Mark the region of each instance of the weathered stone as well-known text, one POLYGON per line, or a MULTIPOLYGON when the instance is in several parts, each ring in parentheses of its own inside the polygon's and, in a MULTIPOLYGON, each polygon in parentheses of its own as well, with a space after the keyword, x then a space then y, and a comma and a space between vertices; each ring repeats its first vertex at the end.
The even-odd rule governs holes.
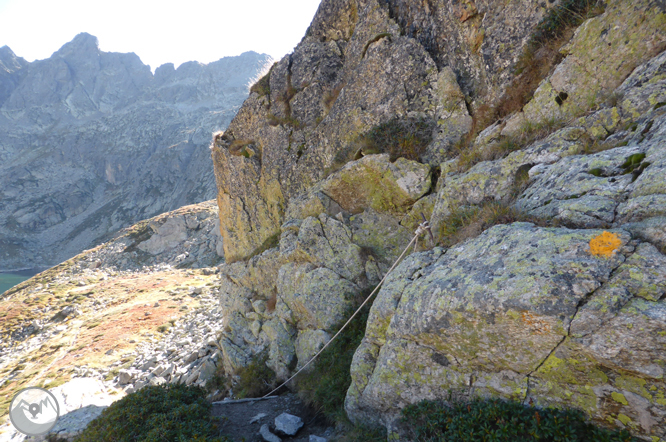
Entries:
POLYGON ((216 364, 212 360, 208 359, 202 364, 200 370, 199 375, 197 379, 198 382, 207 382, 211 380, 215 374, 217 369, 216 364))
POLYGON ((300 329, 317 329, 330 330, 344 318, 344 314, 351 308, 354 297, 360 292, 360 288, 329 269, 322 267, 318 268, 310 264, 288 264, 281 268, 278 278, 278 289, 281 296, 276 308, 278 316, 292 323, 300 329))
POLYGON ((322 191, 334 200, 346 211, 352 213, 359 213, 363 208, 370 207, 379 212, 404 212, 405 208, 412 204, 430 189, 430 168, 422 164, 400 158, 393 163, 389 163, 389 154, 368 155, 359 160, 347 164, 344 168, 332 175, 321 184, 322 191))
POLYGON ((571 156, 540 170, 526 191, 521 195, 516 204, 518 208, 532 215, 546 219, 557 219, 577 226, 604 227, 610 226, 615 218, 616 209, 633 179, 622 166, 630 156, 641 153, 639 147, 627 146, 609 150, 592 155, 571 156))
POLYGON ((259 432, 261 436, 265 442, 281 442, 281 439, 270 431, 268 424, 263 424, 260 428, 259 432))
POLYGON ((359 282, 364 273, 363 258, 361 248, 352 242, 352 233, 350 228, 343 223, 322 213, 317 218, 309 217, 302 221, 297 234, 292 231, 284 235, 280 243, 280 253, 282 261, 305 262, 310 262, 318 266, 324 265, 339 276, 352 282, 359 282))
POLYGON ((325 330, 301 330, 299 333, 295 343, 295 349, 298 360, 299 368, 300 368, 310 361, 311 358, 330 340, 331 336, 325 330))
POLYGON ((303 427, 304 423, 300 417, 296 416, 287 413, 283 413, 275 418, 275 429, 276 433, 281 435, 288 436, 293 436, 297 434, 299 430, 303 427))
POLYGON ((583 23, 577 30, 570 43, 560 50, 566 58, 558 65, 552 75, 541 83, 533 98, 523 109, 527 120, 538 122, 550 119, 566 120, 573 116, 578 116, 602 101, 615 90, 636 67, 660 53, 665 48, 666 34, 663 23, 666 12, 660 4, 652 0, 642 0, 628 3, 621 0, 614 0, 607 3, 604 13, 583 23), (566 94, 564 100, 555 98, 562 93, 566 94), (612 58, 607 56, 609 49, 613 54, 612 58))
POLYGON ((363 212, 357 215, 353 215, 350 219, 353 234, 352 239, 354 243, 362 247, 366 253, 369 253, 385 264, 391 264, 397 259, 411 239, 413 232, 409 232, 406 228, 401 225, 398 218, 386 214, 378 213, 370 207, 363 212))
POLYGON ((618 98, 620 108, 627 118, 638 119, 641 115, 658 106, 662 103, 666 102, 666 78, 663 77, 663 73, 666 63, 666 51, 662 53, 635 69, 616 91, 615 93, 618 98))
POLYGON ((452 209, 460 205, 479 204, 490 199, 500 200, 508 198, 513 191, 519 172, 537 167, 541 171, 546 170, 540 166, 556 163, 561 159, 578 153, 581 147, 581 138, 584 133, 582 129, 574 127, 559 130, 547 137, 532 144, 524 149, 511 153, 505 158, 494 161, 486 161, 476 164, 467 171, 462 173, 453 172, 451 163, 441 164, 442 174, 438 182, 438 189, 432 212, 431 225, 434 232, 438 232, 444 217, 448 215, 452 209))
POLYGON ((656 217, 654 218, 649 218, 639 222, 624 224, 623 228, 630 232, 637 237, 644 241, 650 242, 660 249, 662 253, 666 253, 666 217, 656 217))
POLYGON ((471 383, 477 391, 500 396, 524 395, 527 390, 528 375, 539 366, 567 335, 572 319, 576 317, 579 303, 605 283, 633 249, 628 243, 631 237, 625 231, 615 231, 619 243, 609 257, 592 255, 590 241, 603 232, 591 230, 544 229, 525 223, 516 223, 509 226, 495 226, 476 238, 445 252, 437 248, 425 253, 410 255, 385 282, 371 311, 366 334, 352 365, 352 382, 346 402, 347 413, 354 419, 378 419, 380 414, 389 420, 404 404, 446 396, 449 389, 466 391, 471 383))
POLYGON ((287 378, 291 370, 292 363, 296 355, 294 347, 294 336, 295 332, 292 327, 279 320, 275 318, 263 324, 261 334, 265 335, 269 343, 269 357, 267 364, 276 374, 277 380, 283 380, 287 378))

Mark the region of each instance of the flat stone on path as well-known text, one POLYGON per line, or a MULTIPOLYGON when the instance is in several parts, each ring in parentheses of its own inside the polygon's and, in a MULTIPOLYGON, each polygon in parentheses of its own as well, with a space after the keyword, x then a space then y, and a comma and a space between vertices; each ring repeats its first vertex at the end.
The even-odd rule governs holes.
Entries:
POLYGON ((304 425, 303 420, 299 417, 287 413, 283 413, 275 418, 275 425, 276 433, 284 435, 292 436, 296 434, 304 425))

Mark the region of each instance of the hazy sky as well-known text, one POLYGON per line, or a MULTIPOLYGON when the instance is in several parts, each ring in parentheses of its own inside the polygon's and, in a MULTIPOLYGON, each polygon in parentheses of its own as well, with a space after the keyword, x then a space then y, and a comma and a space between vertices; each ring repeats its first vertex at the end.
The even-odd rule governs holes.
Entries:
POLYGON ((29 61, 47 58, 80 32, 87 32, 98 38, 100 49, 109 52, 134 52, 153 69, 170 61, 176 65, 193 60, 206 63, 251 50, 268 54, 277 60, 292 51, 304 35, 318 7, 320 0, 116 0, 109 1, 89 0, 0 0, 0 47, 7 45, 18 55, 29 61))

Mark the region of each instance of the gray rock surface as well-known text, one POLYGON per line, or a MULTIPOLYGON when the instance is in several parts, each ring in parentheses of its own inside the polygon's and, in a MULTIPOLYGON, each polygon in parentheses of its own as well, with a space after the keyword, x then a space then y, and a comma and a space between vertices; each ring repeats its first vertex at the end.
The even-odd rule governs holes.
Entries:
POLYGON ((259 432, 262 438, 265 442, 281 442, 281 438, 271 432, 269 427, 268 424, 263 424, 260 428, 259 432))
POLYGON ((447 250, 438 248, 409 256, 386 282, 372 308, 365 336, 352 361, 352 384, 345 399, 348 415, 358 422, 376 421, 392 428, 402 406, 426 399, 443 399, 453 390, 464 397, 497 396, 545 406, 578 407, 601 426, 609 424, 655 440, 666 436, 662 423, 665 412, 663 398, 666 343, 662 331, 666 325, 663 312, 666 292, 663 183, 666 112, 661 102, 666 86, 663 80, 664 53, 638 67, 618 89, 629 98, 571 121, 567 127, 502 159, 475 164, 468 172, 456 173, 443 164, 432 218, 436 228, 456 206, 481 204, 490 199, 515 200, 514 208, 545 221, 559 221, 571 228, 542 228, 525 222, 497 226, 447 250), (521 169, 529 174, 523 192, 512 198, 513 182, 521 169), (598 140, 600 153, 584 154, 591 139, 598 140), (650 100, 653 105, 637 104, 638 95, 650 100))
POLYGON ((0 50, 0 242, 0 269, 35 268, 54 265, 109 238, 115 231, 139 221, 185 205, 213 199, 215 195, 215 182, 208 148, 212 132, 225 128, 248 93, 248 85, 270 60, 268 56, 249 52, 205 65, 190 61, 175 69, 170 63, 157 68, 155 74, 134 54, 107 53, 99 50, 96 37, 84 33, 77 36, 49 58, 29 63, 17 57, 6 46, 0 50))
POLYGON ((278 416, 274 419, 276 433, 281 435, 288 436, 293 436, 297 434, 299 430, 303 427, 304 423, 300 417, 287 413, 283 413, 278 416))
MULTIPOLYGON (((304 192, 357 155, 367 153, 358 145, 363 136, 382 124, 392 125, 420 120, 433 140, 418 157, 432 165, 438 165, 472 127, 470 111, 498 100, 509 82, 515 62, 539 21, 555 3, 533 1, 511 4, 501 1, 471 2, 451 2, 440 0, 417 3, 400 0, 382 1, 372 0, 350 1, 324 0, 306 36, 290 55, 278 62, 269 74, 270 91, 250 94, 225 133, 216 138, 213 151, 221 214, 221 225, 227 259, 233 261, 250 257, 268 240, 279 232, 290 199, 304 192)), ((329 195, 339 205, 346 200, 329 195)))

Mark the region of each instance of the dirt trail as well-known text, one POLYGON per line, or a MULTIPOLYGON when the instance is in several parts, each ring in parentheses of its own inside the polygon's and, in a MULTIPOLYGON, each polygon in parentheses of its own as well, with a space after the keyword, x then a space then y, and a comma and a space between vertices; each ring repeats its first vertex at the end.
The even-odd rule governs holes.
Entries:
POLYGON ((263 440, 259 433, 262 424, 268 424, 272 432, 274 429, 274 422, 276 417, 285 412, 300 417, 306 425, 293 437, 281 437, 282 441, 308 442, 310 434, 329 439, 333 433, 333 429, 328 425, 323 416, 305 405, 294 393, 287 393, 272 399, 258 401, 223 404, 214 404, 212 412, 215 417, 224 417, 220 429, 220 433, 233 438, 234 442, 259 442, 263 440))

